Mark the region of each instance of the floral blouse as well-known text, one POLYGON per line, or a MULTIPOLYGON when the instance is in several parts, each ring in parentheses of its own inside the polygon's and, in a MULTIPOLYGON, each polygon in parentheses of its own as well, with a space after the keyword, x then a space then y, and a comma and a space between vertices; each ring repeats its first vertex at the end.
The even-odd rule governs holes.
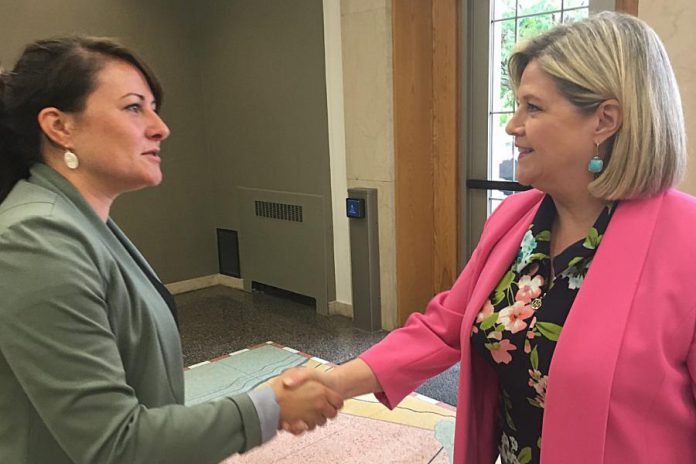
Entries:
POLYGON ((571 245, 554 258, 551 267, 550 248, 551 228, 556 212, 553 200, 547 195, 544 199, 521 243, 519 253, 508 271, 502 278, 485 303, 472 327, 471 341, 474 351, 482 354, 496 369, 500 382, 499 424, 503 432, 499 449, 503 464, 540 463, 541 432, 548 374, 555 346, 569 312, 616 206, 613 202, 603 210, 585 238, 571 245), (556 276, 548 283, 553 268, 556 276))

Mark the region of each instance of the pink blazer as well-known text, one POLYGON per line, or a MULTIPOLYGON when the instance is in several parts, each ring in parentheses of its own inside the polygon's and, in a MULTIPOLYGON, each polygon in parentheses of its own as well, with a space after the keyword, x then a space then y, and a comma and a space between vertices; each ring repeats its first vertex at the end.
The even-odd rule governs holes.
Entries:
MULTIPOLYGON (((663 464, 696 463, 696 344, 694 340, 696 320, 696 199, 672 189, 651 199, 623 201, 616 210, 564 326, 555 351, 548 379, 541 447, 541 464, 663 464)), ((470 331, 478 311, 511 262, 544 194, 535 190, 510 196, 488 220, 477 249, 451 290, 435 296, 424 314, 413 314, 403 327, 360 356, 372 368, 384 390, 379 399, 391 409, 422 382, 460 360, 461 364, 455 438, 454 463, 491 464, 496 460, 499 437, 495 422, 498 394, 497 378, 492 368, 470 348, 470 331)))

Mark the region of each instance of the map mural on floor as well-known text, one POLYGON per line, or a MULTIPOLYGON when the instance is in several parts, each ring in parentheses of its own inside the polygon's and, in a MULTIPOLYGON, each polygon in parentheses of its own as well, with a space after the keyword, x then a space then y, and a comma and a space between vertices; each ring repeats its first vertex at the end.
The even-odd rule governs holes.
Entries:
MULTIPOLYGON (((453 444, 455 411, 453 407, 416 393, 407 396, 392 412, 380 404, 373 395, 365 395, 346 401, 338 417, 325 425, 298 437, 283 431, 269 443, 242 455, 235 455, 225 460, 223 464, 278 464, 361 463, 446 464, 451 463, 453 444)), ((334 366, 326 361, 271 342, 259 345, 189 367, 185 370, 186 404, 190 405, 253 389, 290 367, 302 366, 330 371, 334 366)))

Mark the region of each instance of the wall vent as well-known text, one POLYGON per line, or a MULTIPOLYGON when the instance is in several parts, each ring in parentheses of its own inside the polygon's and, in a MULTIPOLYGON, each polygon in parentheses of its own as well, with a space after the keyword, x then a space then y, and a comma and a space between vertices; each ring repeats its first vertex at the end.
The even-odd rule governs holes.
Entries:
POLYGON ((256 216, 295 222, 303 222, 303 210, 302 206, 289 204, 255 200, 255 210, 256 216))
POLYGON ((219 266, 219 273, 225 275, 241 278, 240 261, 239 253, 238 232, 233 230, 222 229, 218 228, 217 233, 218 258, 219 266))

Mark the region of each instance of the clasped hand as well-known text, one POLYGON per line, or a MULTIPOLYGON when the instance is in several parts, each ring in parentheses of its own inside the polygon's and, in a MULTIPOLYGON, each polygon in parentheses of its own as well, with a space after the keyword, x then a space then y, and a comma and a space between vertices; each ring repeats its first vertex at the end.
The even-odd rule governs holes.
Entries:
POLYGON ((280 376, 272 380, 270 384, 274 391, 280 408, 279 428, 297 435, 325 424, 327 420, 336 417, 343 404, 343 397, 336 391, 337 387, 331 375, 315 369, 303 368, 293 368, 286 371, 280 376))

